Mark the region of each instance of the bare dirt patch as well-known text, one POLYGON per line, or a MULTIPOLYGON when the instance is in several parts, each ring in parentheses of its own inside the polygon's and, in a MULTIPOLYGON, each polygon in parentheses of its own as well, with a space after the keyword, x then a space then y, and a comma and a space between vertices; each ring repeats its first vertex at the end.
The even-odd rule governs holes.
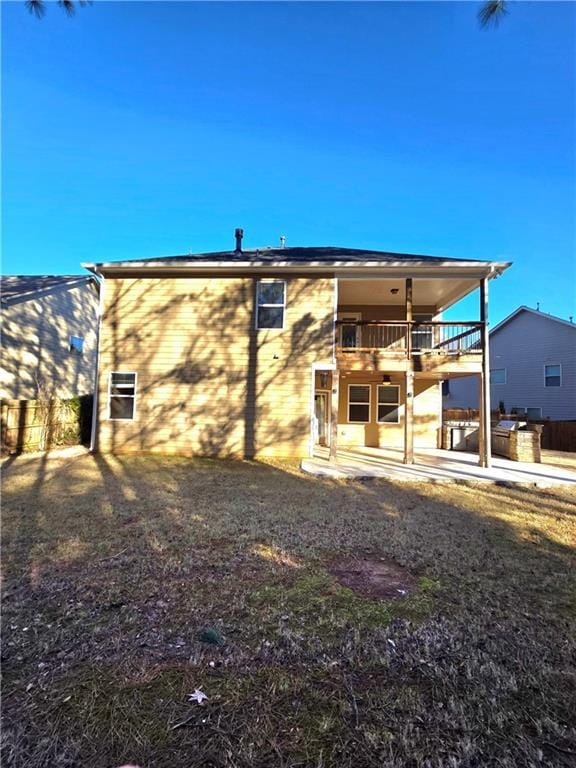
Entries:
POLYGON ((365 597, 393 600, 408 596, 416 584, 416 579, 406 570, 394 563, 378 558, 367 558, 350 557, 336 560, 327 569, 338 581, 342 585, 365 597))

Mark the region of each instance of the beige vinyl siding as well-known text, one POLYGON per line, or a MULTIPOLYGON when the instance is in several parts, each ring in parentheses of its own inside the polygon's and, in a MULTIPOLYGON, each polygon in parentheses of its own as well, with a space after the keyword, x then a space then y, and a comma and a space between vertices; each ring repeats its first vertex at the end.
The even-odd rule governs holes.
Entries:
MULTIPOLYGON (((399 423, 377 423, 377 401, 378 385, 382 384, 382 374, 363 374, 342 375, 339 393, 338 447, 391 447, 402 448, 404 444, 404 422, 405 384, 402 377, 392 377, 392 384, 400 386, 399 423), (348 424, 348 393, 350 384, 368 384, 371 388, 371 397, 370 422, 365 424, 348 424)), ((414 446, 418 448, 435 448, 438 444, 438 436, 441 425, 441 391, 439 382, 423 379, 416 379, 414 393, 414 446)))
POLYGON ((256 330, 254 312, 256 278, 224 277, 106 278, 105 283, 99 382, 99 448, 104 451, 154 451, 206 455, 307 455, 310 432, 311 376, 312 363, 332 363, 334 286, 332 277, 291 277, 286 279, 286 316, 283 330, 256 330), (108 419, 108 382, 111 371, 137 372, 136 415, 134 421, 112 421, 108 419))
POLYGON ((98 295, 94 285, 85 282, 74 286, 59 286, 39 295, 10 300, 2 309, 2 364, 0 372, 0 395, 2 399, 32 399, 65 398, 92 393, 94 386, 94 374, 97 351, 97 329, 98 295), (69 341, 71 334, 85 339, 82 356, 69 351, 69 341))

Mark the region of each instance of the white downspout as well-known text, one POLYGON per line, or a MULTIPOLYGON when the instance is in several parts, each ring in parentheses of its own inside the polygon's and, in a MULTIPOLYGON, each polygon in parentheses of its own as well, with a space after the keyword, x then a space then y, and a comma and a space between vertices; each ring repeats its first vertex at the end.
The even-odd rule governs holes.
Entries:
POLYGON ((90 446, 89 450, 92 454, 96 451, 99 402, 99 379, 100 357, 101 334, 104 300, 104 277, 100 275, 101 279, 100 286, 98 313, 97 338, 96 341, 96 361, 94 379, 93 405, 90 446))

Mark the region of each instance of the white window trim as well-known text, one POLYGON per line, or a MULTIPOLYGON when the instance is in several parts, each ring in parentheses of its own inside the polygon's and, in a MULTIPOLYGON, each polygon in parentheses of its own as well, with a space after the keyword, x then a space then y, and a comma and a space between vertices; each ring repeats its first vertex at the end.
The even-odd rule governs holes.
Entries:
POLYGON ((400 414, 399 410, 401 405, 401 391, 399 385, 391 384, 383 385, 385 384, 380 384, 377 388, 376 413, 376 422, 378 425, 395 424, 400 424, 400 414), (396 406, 398 412, 396 421, 379 421, 378 410, 380 405, 396 406), (385 389, 389 390, 393 388, 397 390, 397 403, 380 403, 379 398, 379 393, 380 389, 385 389))
POLYGON ((361 424, 363 425, 371 423, 372 386, 369 384, 355 383, 357 384, 348 384, 347 411, 347 424, 361 424), (350 421, 350 405, 368 405, 368 421, 350 421), (350 393, 351 387, 367 387, 369 396, 368 402, 359 402, 355 401, 351 402, 350 397, 350 393))
POLYGON ((136 371, 122 371, 116 370, 109 373, 108 382, 107 420, 112 421, 126 422, 135 420, 137 415, 137 397, 138 375, 136 371), (111 417, 111 386, 113 374, 134 375, 134 395, 114 395, 114 397, 132 397, 134 402, 132 419, 120 419, 111 417))
POLYGON ((524 416, 524 417, 528 418, 528 409, 535 410, 539 410, 539 416, 535 417, 537 420, 541 420, 543 418, 542 413, 542 406, 521 406, 517 405, 510 408, 510 412, 512 413, 516 411, 518 415, 524 416), (523 411, 519 414, 518 411, 523 411))
POLYGON ((506 385, 507 383, 507 369, 508 368, 505 367, 501 368, 495 368, 490 370, 490 385, 495 386, 499 386, 506 385), (493 382, 491 379, 492 373, 495 371, 503 371, 504 373, 504 381, 500 382, 493 382))
POLYGON ((256 285, 256 301, 255 324, 256 330, 275 331, 280 331, 285 329, 287 297, 287 280, 271 278, 269 279, 258 279, 256 285), (272 283, 283 283, 283 304, 259 304, 260 286, 262 284, 269 284, 272 283), (259 311, 259 307, 270 308, 282 308, 282 326, 278 328, 274 328, 260 327, 258 323, 259 311))
POLYGON ((546 370, 547 367, 557 366, 560 370, 560 382, 559 387, 562 387, 563 384, 562 365, 561 363, 549 363, 544 365, 543 369, 544 373, 544 387, 549 388, 546 382, 547 377, 546 370))

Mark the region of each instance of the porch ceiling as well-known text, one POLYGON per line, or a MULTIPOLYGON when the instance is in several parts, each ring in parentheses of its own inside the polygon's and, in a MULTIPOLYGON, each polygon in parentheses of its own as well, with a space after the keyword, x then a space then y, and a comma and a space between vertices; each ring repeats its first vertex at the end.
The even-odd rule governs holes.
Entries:
MULTIPOLYGON (((342 279, 338 278, 338 304, 343 305, 405 305, 405 279, 400 278, 380 279, 342 279)), ((413 303, 417 305, 438 307, 438 311, 442 311, 478 287, 478 281, 470 278, 413 278, 413 303)))

